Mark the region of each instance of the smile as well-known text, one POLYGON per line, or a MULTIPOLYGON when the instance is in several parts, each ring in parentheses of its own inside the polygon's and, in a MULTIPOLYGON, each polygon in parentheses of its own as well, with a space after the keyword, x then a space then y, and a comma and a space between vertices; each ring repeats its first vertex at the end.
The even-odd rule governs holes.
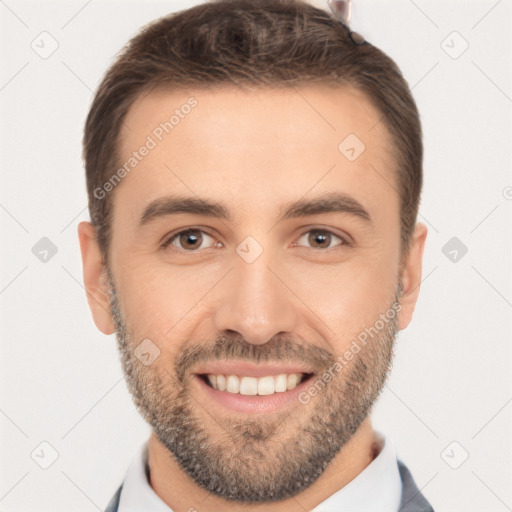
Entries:
POLYGON ((311 376, 311 374, 303 373, 289 373, 291 374, 282 373, 282 374, 259 377, 233 375, 213 374, 205 374, 201 375, 204 381, 216 390, 225 391, 229 393, 250 396, 258 395, 263 396, 286 392, 295 389, 297 385, 311 376))

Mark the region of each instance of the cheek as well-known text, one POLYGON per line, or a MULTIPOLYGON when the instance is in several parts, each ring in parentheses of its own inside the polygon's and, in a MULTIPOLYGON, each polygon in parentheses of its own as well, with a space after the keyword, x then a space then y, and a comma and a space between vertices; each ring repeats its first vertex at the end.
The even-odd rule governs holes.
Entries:
POLYGON ((123 266, 123 276, 120 277, 119 294, 123 299, 122 309, 132 328, 137 332, 138 336, 159 339, 170 337, 183 331, 188 321, 195 317, 201 309, 202 300, 206 298, 209 291, 213 289, 229 268, 224 265, 216 264, 185 266, 175 266, 158 263, 150 258, 133 258, 129 265, 123 266))
MULTIPOLYGON (((302 267, 301 272, 294 272, 294 283, 291 287, 297 295, 327 326, 331 336, 340 336, 340 340, 346 340, 348 336, 354 335, 375 322, 379 315, 387 310, 394 300, 397 283, 395 278, 397 262, 394 251, 376 251, 363 257, 357 256, 335 266, 325 266, 309 264, 302 267)), ((289 273, 287 279, 292 280, 289 273)))

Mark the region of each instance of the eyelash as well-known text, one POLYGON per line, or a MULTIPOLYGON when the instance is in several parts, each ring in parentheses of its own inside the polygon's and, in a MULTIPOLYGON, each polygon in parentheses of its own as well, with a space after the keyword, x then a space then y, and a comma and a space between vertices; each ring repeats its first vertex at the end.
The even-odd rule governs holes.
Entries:
MULTIPOLYGON (((353 245, 351 241, 346 237, 338 235, 327 229, 313 228, 300 235, 299 239, 308 234, 314 232, 318 232, 322 234, 327 234, 339 239, 341 243, 333 247, 323 249, 321 248, 311 248, 317 252, 326 251, 334 249, 338 247, 352 247, 353 245)), ((173 234, 162 243, 161 248, 164 249, 171 245, 174 240, 179 238, 179 236, 185 233, 197 231, 212 238, 215 238, 205 230, 197 228, 188 228, 173 234)), ((195 253, 200 252, 200 249, 188 250, 176 248, 179 252, 190 253, 195 253)))

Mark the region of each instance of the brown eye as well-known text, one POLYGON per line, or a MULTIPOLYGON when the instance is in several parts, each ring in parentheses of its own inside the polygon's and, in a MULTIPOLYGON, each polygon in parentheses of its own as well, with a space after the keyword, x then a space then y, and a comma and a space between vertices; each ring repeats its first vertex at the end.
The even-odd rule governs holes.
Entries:
POLYGON ((308 232, 301 236, 300 240, 306 239, 307 244, 308 244, 314 249, 329 249, 333 247, 331 243, 337 240, 341 242, 333 246, 345 245, 348 243, 342 238, 326 230, 316 229, 308 232))
POLYGON ((195 249, 201 246, 202 240, 202 236, 199 230, 193 231, 187 231, 179 234, 178 239, 182 247, 186 249, 195 249))
POLYGON ((177 233, 162 245, 164 248, 170 245, 187 252, 196 252, 199 248, 203 248, 202 244, 210 239, 214 242, 209 247, 216 245, 214 239, 204 231, 199 229, 188 229, 177 233))

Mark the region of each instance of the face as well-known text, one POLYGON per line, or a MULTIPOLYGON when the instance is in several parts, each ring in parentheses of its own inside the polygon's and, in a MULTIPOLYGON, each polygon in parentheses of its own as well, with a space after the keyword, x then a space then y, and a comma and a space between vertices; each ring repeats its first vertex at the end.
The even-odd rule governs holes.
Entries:
POLYGON ((241 502, 278 501, 297 494, 315 482, 369 414, 389 371, 395 336, 410 320, 416 299, 426 229, 419 224, 408 259, 401 267, 399 202, 391 140, 370 102, 358 90, 307 86, 299 89, 245 91, 230 89, 183 92, 154 91, 136 101, 128 113, 120 140, 123 164, 136 154, 137 163, 115 187, 108 270, 100 268, 97 248, 83 225, 81 236, 85 281, 96 300, 89 300, 97 326, 105 333, 116 332, 124 373, 135 404, 162 444, 198 485, 224 498, 241 502), (175 113, 171 127, 164 124, 175 113))

